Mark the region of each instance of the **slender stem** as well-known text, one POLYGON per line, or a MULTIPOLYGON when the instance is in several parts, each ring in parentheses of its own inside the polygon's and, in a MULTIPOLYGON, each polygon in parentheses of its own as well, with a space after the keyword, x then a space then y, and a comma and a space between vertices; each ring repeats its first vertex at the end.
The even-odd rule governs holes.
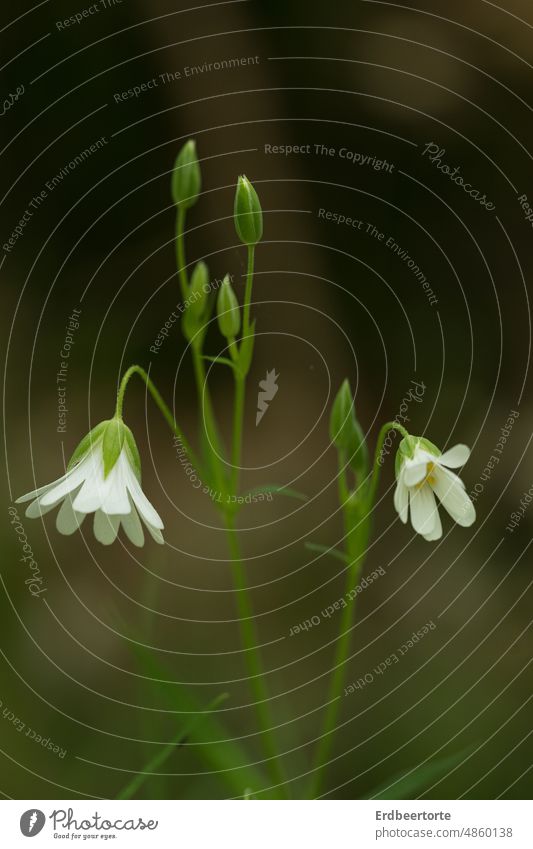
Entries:
MULTIPOLYGON (((351 601, 350 596, 357 586, 361 574, 366 552, 369 525, 367 519, 361 519, 362 524, 349 547, 352 549, 347 574, 345 591, 347 603, 342 612, 339 628, 339 636, 336 642, 333 672, 329 687, 326 710, 320 739, 315 760, 315 769, 311 786, 310 798, 317 798, 320 794, 322 788, 324 776, 324 768, 330 753, 340 708, 341 692, 344 684, 346 672, 346 666, 349 655, 351 638, 355 622, 356 602, 356 594, 351 601)), ((351 532, 346 528, 346 534, 351 532)))
MULTIPOLYGON (((225 507, 223 511, 225 520, 240 619, 241 640, 246 650, 246 660, 256 704, 257 713, 262 733, 262 739, 272 778, 282 794, 286 796, 284 776, 279 762, 268 709, 268 698, 254 624, 252 607, 246 582, 246 578, 232 509, 225 507)), ((206 381, 205 368, 202 356, 202 344, 192 344, 193 363, 200 407, 208 437, 214 449, 211 453, 219 488, 225 487, 219 436, 212 404, 206 381)), ((238 494, 239 472, 241 458, 245 395, 245 377, 236 375, 232 451, 233 470, 231 488, 234 494, 238 494)), ((185 299, 190 289, 185 266, 184 227, 186 212, 179 207, 178 211, 176 235, 178 268, 182 293, 185 299)), ((247 275, 244 304, 243 335, 249 336, 251 299, 254 265, 254 247, 249 245, 247 275)), ((232 356, 236 354, 233 343, 230 348, 232 356)))
MULTIPOLYGON (((233 473, 232 478, 232 487, 236 495, 239 483, 242 447, 242 440, 244 417, 246 384, 244 375, 234 371, 235 382, 234 418, 233 427, 232 458, 233 473)), ((243 323, 242 336, 246 339, 250 334, 250 319, 252 288, 253 282, 255 245, 248 245, 248 259, 243 314, 243 323)))
POLYGON ((286 797, 285 779, 279 760, 268 707, 268 696, 257 639, 252 607, 239 545, 238 534, 235 527, 233 515, 226 513, 226 524, 228 540, 232 561, 232 568, 234 583, 236 589, 240 631, 242 643, 246 650, 246 659, 251 687, 254 694, 256 709, 262 732, 262 740, 272 780, 281 794, 286 797))
POLYGON ((136 373, 144 382, 152 397, 173 433, 179 438, 192 463, 199 469, 201 468, 197 458, 189 443, 164 400, 145 370, 137 365, 133 365, 124 373, 118 390, 115 415, 121 419, 122 416, 125 392, 130 379, 136 373))
POLYGON ((176 258, 181 291, 183 299, 187 300, 189 293, 189 284, 186 266, 184 236, 184 231, 186 211, 181 203, 178 207, 176 222, 176 258))
POLYGON ((403 437, 409 440, 411 437, 407 430, 401 425, 395 421, 391 421, 384 424, 381 428, 378 437, 374 458, 372 477, 369 486, 367 500, 370 512, 373 505, 380 476, 381 464, 381 454, 385 437, 389 430, 397 430, 401 433, 403 437))
POLYGON ((248 245, 247 277, 246 281, 243 316, 243 337, 249 336, 250 324, 250 318, 251 302, 254 267, 255 245, 248 245))
POLYGON ((245 395, 245 378, 239 375, 235 375, 234 421, 232 447, 232 465, 233 469, 232 480, 232 484, 233 494, 238 494, 242 448, 242 441, 244 417, 245 395))
MULTIPOLYGON (((226 487, 224 474, 222 466, 222 445, 217 425, 210 394, 206 379, 205 367, 203 359, 203 348, 204 332, 191 341, 191 347, 194 371, 201 416, 201 422, 206 431, 208 439, 214 449, 215 461, 213 465, 215 476, 215 485, 219 492, 225 493, 226 487)), ((186 265, 185 243, 184 234, 186 211, 183 206, 179 204, 176 221, 176 259, 182 296, 185 302, 189 296, 190 288, 186 265)))
POLYGON ((373 470, 367 493, 353 505, 346 493, 345 466, 343 452, 339 452, 339 498, 343 506, 345 537, 345 547, 349 560, 345 592, 346 605, 343 609, 339 627, 339 636, 336 644, 332 678, 330 682, 325 716, 315 761, 315 769, 311 785, 311 799, 319 796, 322 788, 325 769, 331 748, 340 708, 341 695, 346 675, 346 667, 349 656, 351 638, 356 616, 356 594, 351 600, 351 595, 357 586, 365 559, 371 530, 371 515, 380 475, 381 463, 381 454, 385 437, 389 430, 396 429, 409 439, 408 431, 395 421, 385 423, 379 432, 374 459, 373 470))
MULTIPOLYGON (((246 657, 259 723, 262 730, 262 739, 272 778, 282 796, 287 797, 287 790, 285 780, 279 759, 268 706, 268 697, 253 617, 253 610, 246 581, 246 574, 242 561, 233 512, 229 509, 225 514, 229 545, 232 558, 233 577, 237 593, 237 601, 240 618, 241 640, 246 649, 246 657)), ((234 371, 235 385, 232 447, 232 463, 233 469, 231 488, 234 495, 238 495, 243 436, 246 382, 245 374, 234 371)), ((254 246, 248 246, 248 261, 243 313, 243 338, 250 336, 250 320, 251 302, 254 268, 254 246)), ((229 340, 231 355, 235 340, 229 340)))
POLYGON ((227 485, 222 463, 222 447, 215 416, 207 383, 204 361, 202 357, 202 349, 193 346, 192 350, 194 371, 201 416, 202 420, 201 424, 205 429, 210 447, 210 455, 213 461, 212 465, 215 477, 215 484, 219 493, 226 494, 227 485))

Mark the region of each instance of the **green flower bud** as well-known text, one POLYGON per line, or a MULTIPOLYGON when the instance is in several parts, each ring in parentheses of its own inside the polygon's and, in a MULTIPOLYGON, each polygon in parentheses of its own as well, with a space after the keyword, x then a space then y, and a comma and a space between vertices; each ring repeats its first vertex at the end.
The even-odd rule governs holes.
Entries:
POLYGON ((172 177, 172 195, 174 202, 177 206, 181 205, 185 210, 195 204, 201 189, 201 174, 196 152, 196 144, 194 140, 190 139, 182 148, 179 153, 176 160, 172 177))
POLYGON ((235 338, 239 332, 241 321, 240 308, 235 294, 231 286, 230 280, 228 275, 226 275, 220 288, 217 300, 217 314, 219 327, 223 336, 228 339, 235 338))
POLYGON ((255 245, 262 237, 263 230, 262 211, 261 205, 257 194, 254 188, 248 179, 244 176, 239 176, 235 197, 234 208, 234 218, 236 231, 238 236, 243 243, 247 245, 255 245))
POLYGON ((208 266, 202 260, 196 264, 191 277, 190 288, 190 294, 188 300, 188 308, 194 317, 199 318, 203 315, 207 303, 209 276, 208 266))
POLYGON ((347 460, 355 473, 361 477, 365 477, 368 471, 368 451, 363 432, 355 415, 353 398, 349 382, 346 378, 341 386, 334 401, 331 414, 329 431, 331 440, 338 450, 345 452, 347 460))

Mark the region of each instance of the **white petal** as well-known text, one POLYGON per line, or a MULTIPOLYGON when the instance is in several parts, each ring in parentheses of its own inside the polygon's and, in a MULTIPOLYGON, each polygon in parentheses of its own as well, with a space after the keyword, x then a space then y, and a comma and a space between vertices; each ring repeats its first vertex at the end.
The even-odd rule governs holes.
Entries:
POLYGON ((71 496, 68 496, 63 503, 58 513, 56 521, 56 525, 59 532, 64 535, 71 535, 80 528, 86 514, 77 512, 73 509, 71 496))
POLYGON ((104 545, 110 545, 115 541, 120 523, 120 516, 109 516, 98 509, 95 513, 93 527, 95 536, 98 541, 104 545))
POLYGON ((104 479, 103 461, 101 456, 94 456, 86 478, 73 504, 75 510, 80 512, 89 513, 94 512, 99 509, 102 503, 107 496, 110 486, 110 478, 104 479))
POLYGON ((434 531, 436 523, 438 519, 436 502, 431 488, 428 484, 424 484, 419 488, 410 492, 411 521, 415 531, 425 536, 430 534, 434 531))
POLYGON ((159 544, 164 544, 164 539, 160 530, 150 524, 145 520, 144 521, 145 525, 153 539, 159 544))
POLYGON ((89 456, 67 473, 59 484, 54 486, 45 493, 41 499, 41 505, 46 506, 56 504, 72 491, 82 484, 90 470, 90 458, 89 456))
POLYGON ((464 465, 469 458, 471 452, 467 445, 461 444, 457 444, 440 455, 437 459, 438 463, 451 468, 458 468, 464 465))
POLYGON ((432 487, 446 510, 455 521, 461 526, 468 527, 472 525, 476 518, 476 514, 474 506, 457 476, 443 468, 437 466, 434 470, 432 487))
POLYGON ((124 449, 108 476, 109 487, 106 496, 102 501, 101 508, 103 512, 112 515, 124 515, 130 513, 131 509, 131 505, 127 489, 127 470, 125 466, 129 465, 125 452, 124 449))
POLYGON ((436 511, 436 520, 434 528, 432 532, 428 534, 424 534, 424 538, 428 541, 434 541, 441 538, 442 534, 442 524, 440 516, 438 509, 436 511))
POLYGON ((21 503, 29 501, 40 496, 50 489, 54 487, 65 479, 66 474, 53 482, 32 491, 18 498, 15 503, 21 503))
POLYGON ((127 536, 134 545, 141 547, 144 545, 144 534, 141 522, 137 513, 134 507, 131 504, 131 509, 130 513, 121 517, 122 525, 127 536))
POLYGON ((419 460, 415 459, 406 461, 404 467, 404 481, 407 487, 411 487, 415 486, 423 480, 427 473, 427 464, 426 460, 419 460))
POLYGON ((164 525, 157 512, 145 496, 133 471, 128 463, 127 476, 127 487, 141 516, 150 531, 150 526, 157 529, 163 529, 164 525))
POLYGON ((394 505, 399 515, 400 520, 405 524, 408 520, 409 493, 407 488, 404 483, 403 477, 403 473, 401 473, 397 483, 396 489, 394 495, 394 505))
POLYGON ((25 511, 25 515, 29 518, 33 519, 38 518, 44 515, 56 507, 57 503, 55 502, 49 505, 43 506, 40 499, 37 499, 31 503, 25 511))

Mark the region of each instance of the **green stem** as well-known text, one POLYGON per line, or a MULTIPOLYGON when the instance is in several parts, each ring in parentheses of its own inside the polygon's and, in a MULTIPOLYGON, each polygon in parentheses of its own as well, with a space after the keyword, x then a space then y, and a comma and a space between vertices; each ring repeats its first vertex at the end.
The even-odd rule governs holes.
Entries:
POLYGON ((243 337, 249 336, 250 324, 250 318, 251 302, 254 267, 255 245, 248 245, 247 277, 246 281, 243 316, 243 337))
POLYGON ((233 494, 238 494, 242 448, 242 441, 244 418, 245 394, 245 378, 239 375, 235 375, 234 419, 232 449, 232 465, 233 469, 232 480, 232 486, 233 494))
POLYGON ((355 626, 356 596, 350 601, 350 595, 357 586, 365 559, 371 531, 371 516, 380 476, 381 465, 380 461, 384 440, 389 430, 396 429, 405 437, 409 438, 408 431, 395 421, 385 423, 379 432, 374 459, 373 470, 367 494, 353 505, 347 490, 345 475, 345 460, 343 452, 339 452, 339 499, 343 507, 345 539, 345 549, 349 559, 345 591, 345 598, 348 604, 343 609, 339 629, 339 636, 336 642, 333 672, 329 688, 326 711, 316 756, 310 796, 317 799, 322 789, 325 769, 330 752, 341 704, 341 693, 344 686, 352 632, 355 626))
POLYGON ((357 586, 365 558, 369 526, 368 520, 362 520, 365 524, 357 530, 360 530, 351 546, 352 550, 345 588, 347 603, 342 612, 339 629, 339 636, 336 642, 333 672, 329 687, 326 710, 320 739, 315 760, 315 769, 311 787, 310 798, 317 798, 320 794, 322 788, 326 763, 330 753, 340 708, 341 691, 344 685, 347 663, 349 655, 352 632, 355 622, 356 603, 355 598, 349 601, 349 595, 357 586))
MULTIPOLYGON (((233 425, 232 460, 233 471, 232 480, 232 487, 235 495, 238 491, 242 449, 242 441, 245 405, 245 394, 246 388, 245 375, 234 371, 235 383, 234 418, 233 425)), ((243 323, 242 334, 243 338, 249 337, 250 331, 250 317, 254 267, 254 261, 255 245, 248 245, 248 252, 247 273, 243 312, 243 323)))
MULTIPOLYGON (((268 707, 268 697, 253 618, 253 610, 246 581, 246 574, 242 561, 233 512, 227 509, 225 516, 230 551, 232 558, 233 576, 237 594, 237 601, 240 619, 241 640, 246 650, 246 659, 265 751, 273 781, 282 797, 287 797, 287 790, 284 776, 279 759, 268 707)), ((238 495, 242 451, 246 382, 246 375, 234 371, 235 389, 232 446, 232 465, 233 469, 231 488, 234 495, 238 495)), ((250 333, 250 318, 254 265, 254 246, 249 245, 248 250, 248 261, 243 313, 243 324, 242 337, 248 337, 250 333)), ((234 340, 230 340, 230 354, 234 340)))
POLYGON ((124 373, 118 390, 115 414, 116 417, 122 418, 124 399, 126 388, 132 376, 136 374, 143 380, 152 397, 173 433, 178 437, 190 459, 197 469, 201 468, 197 458, 189 443, 164 400, 153 382, 144 369, 134 364, 124 373))
POLYGON ((380 476, 381 465, 380 461, 384 440, 389 430, 397 430, 401 433, 403 437, 409 440, 411 437, 407 430, 401 425, 395 421, 391 421, 384 424, 380 430, 378 437, 374 458, 373 471, 368 491, 367 502, 369 506, 369 511, 372 509, 380 476))
MULTIPOLYGON (((215 450, 211 453, 216 455, 214 464, 215 486, 219 492, 225 494, 226 489, 225 478, 222 466, 222 444, 220 438, 210 394, 206 379, 205 367, 203 359, 203 345, 204 335, 203 331, 191 344, 192 358, 201 416, 201 426, 205 428, 208 440, 215 450)), ((186 215, 186 210, 179 204, 176 221, 176 259, 182 296, 185 302, 190 294, 189 280, 186 268, 186 262, 184 232, 186 215)))
POLYGON ((287 794, 284 775, 279 760, 268 707, 268 696, 257 639, 252 606, 246 581, 245 571, 241 555, 238 537, 233 516, 226 512, 226 526, 231 557, 234 583, 236 589, 241 641, 246 651, 246 659, 251 687, 254 695, 256 709, 262 733, 262 741, 272 780, 281 795, 286 798, 287 794))
POLYGON ((177 211, 176 226, 176 257, 178 273, 183 300, 186 301, 189 294, 189 283, 186 269, 184 233, 186 211, 184 207, 180 204, 177 211))
POLYGON ((207 383, 204 361, 202 357, 202 347, 192 346, 193 365, 201 417, 201 426, 205 428, 209 445, 209 452, 213 461, 212 465, 215 478, 215 485, 219 493, 226 494, 226 478, 222 467, 223 457, 220 437, 207 383))

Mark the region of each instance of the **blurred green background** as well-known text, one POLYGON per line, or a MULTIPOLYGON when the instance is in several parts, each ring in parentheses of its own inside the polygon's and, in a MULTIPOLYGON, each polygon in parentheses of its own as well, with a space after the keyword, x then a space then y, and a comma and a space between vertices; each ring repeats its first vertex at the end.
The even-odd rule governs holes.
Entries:
MULTIPOLYGON (((432 758, 468 750, 458 766, 430 785, 426 795, 435 798, 524 798, 530 794, 531 604, 531 508, 512 535, 504 529, 531 484, 530 319, 531 230, 517 199, 531 186, 533 19, 528 3, 515 1, 512 14, 486 3, 465 2, 456 8, 432 0, 417 12, 389 3, 229 2, 188 10, 186 4, 127 0, 61 30, 56 24, 76 11, 69 2, 46 2, 3 30, 3 92, 26 91, 2 119, 2 244, 6 241, 33 197, 78 154, 103 136, 105 143, 49 192, 1 267, 3 290, 5 485, 1 609, 2 793, 13 798, 113 797, 201 708, 226 691, 214 723, 197 724, 160 770, 137 791, 142 798, 223 798, 261 789, 262 757, 237 628, 235 602, 221 521, 209 498, 192 489, 179 464, 171 434, 139 383, 128 390, 125 414, 142 450, 144 490, 164 518, 166 547, 99 546, 86 523, 83 535, 59 537, 52 518, 23 522, 48 590, 39 600, 29 595, 8 508, 20 494, 57 477, 88 427, 111 415, 119 374, 133 362, 148 368, 188 435, 198 427, 190 357, 177 325, 155 356, 149 348, 179 300, 169 182, 176 153, 187 137, 196 137, 203 176, 203 195, 188 217, 187 261, 205 259, 214 278, 232 272, 241 299, 246 258, 231 222, 237 174, 246 173, 260 194, 265 214, 264 240, 257 250, 254 313, 259 333, 247 401, 244 488, 275 481, 308 493, 306 505, 280 498, 244 509, 239 520, 280 747, 294 797, 304 797, 339 624, 335 616, 292 638, 289 630, 343 596, 343 564, 305 551, 305 539, 333 545, 343 533, 336 502, 336 456, 328 444, 328 413, 333 395, 346 375, 356 389, 357 412, 373 449, 380 424, 396 415, 414 379, 425 383, 423 402, 409 404, 410 429, 443 446, 465 441, 474 451, 463 475, 468 491, 481 482, 476 526, 466 531, 445 520, 445 539, 431 546, 398 522, 392 503, 393 461, 386 462, 366 572, 382 567, 386 573, 361 594, 347 682, 370 672, 430 620, 437 628, 374 683, 345 698, 326 782, 330 797, 359 799, 393 776, 432 758), (68 371, 66 433, 58 433, 56 376, 68 318, 75 307, 82 312, 68 371), (430 141, 446 150, 442 158, 496 204, 493 213, 479 206, 422 154, 430 141), (401 246, 425 274, 438 301, 432 306, 408 264, 366 231, 369 222, 401 246), (279 393, 256 429, 256 384, 273 367, 279 374, 279 393), (498 464, 481 480, 510 413, 520 411, 498 464), (67 752, 61 758, 16 729, 9 713, 67 752), (380 171, 337 156, 341 148, 388 161, 394 168, 380 171), (248 64, 185 76, 185 68, 245 56, 248 64), (321 218, 321 208, 363 221, 361 230, 321 218), (265 145, 311 145, 309 154, 265 153, 265 145), (152 79, 158 84, 125 101, 115 97, 152 79), (315 155, 315 144, 336 150, 333 155, 315 155)), ((214 367, 209 379, 226 438, 232 402, 230 373, 214 367)), ((23 13, 17 3, 3 6, 4 25, 23 13)), ((222 346, 215 326, 208 345, 214 355, 222 346)))

